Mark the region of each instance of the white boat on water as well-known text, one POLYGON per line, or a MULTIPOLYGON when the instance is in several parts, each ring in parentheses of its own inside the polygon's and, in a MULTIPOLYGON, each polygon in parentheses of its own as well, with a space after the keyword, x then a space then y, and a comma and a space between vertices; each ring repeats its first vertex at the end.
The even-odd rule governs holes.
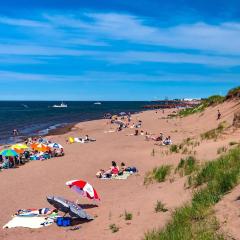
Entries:
POLYGON ((67 108, 68 107, 66 103, 65 105, 63 102, 59 105, 56 104, 51 107, 55 108, 67 108))
POLYGON ((103 103, 99 102, 96 102, 93 104, 97 105, 101 105, 103 103))

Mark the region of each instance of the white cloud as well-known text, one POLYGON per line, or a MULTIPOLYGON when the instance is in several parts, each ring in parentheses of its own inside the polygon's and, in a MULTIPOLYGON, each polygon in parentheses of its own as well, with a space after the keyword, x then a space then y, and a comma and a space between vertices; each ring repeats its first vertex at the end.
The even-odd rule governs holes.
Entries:
POLYGON ((3 16, 1 16, 0 19, 0 24, 13 25, 13 26, 30 27, 45 27, 43 28, 47 27, 50 27, 50 25, 41 21, 32 20, 26 19, 21 19, 11 18, 3 16))
POLYGON ((78 50, 65 48, 53 47, 43 46, 29 45, 25 44, 25 45, 5 44, 0 44, 0 54, 5 55, 26 55, 45 56, 94 56, 98 53, 93 51, 78 50))
POLYGON ((98 71, 86 72, 80 75, 56 75, 48 74, 28 73, 9 71, 0 71, 0 82, 18 81, 23 82, 30 81, 28 82, 40 81, 47 82, 51 81, 62 82, 60 81, 68 82, 66 81, 77 82, 85 81, 92 82, 96 81, 98 82, 105 81, 103 82, 109 81, 113 82, 132 81, 140 82, 141 81, 166 82, 172 82, 170 81, 179 82, 185 82, 200 81, 220 83, 237 83, 240 75, 234 74, 210 74, 206 75, 186 74, 163 73, 147 74, 141 74, 122 72, 100 72, 98 71))
POLYGON ((231 66, 240 66, 240 57, 226 57, 210 55, 201 55, 181 53, 156 52, 150 51, 128 51, 126 52, 113 52, 105 55, 103 53, 102 57, 112 63, 119 64, 148 62, 163 63, 167 63, 180 64, 184 63, 189 64, 198 64, 203 65, 228 67, 231 66))
POLYGON ((120 40, 129 41, 133 43, 164 46, 173 48, 199 50, 210 52, 217 54, 223 54, 240 55, 240 22, 224 22, 217 25, 212 25, 202 22, 191 24, 181 24, 169 27, 163 27, 151 26, 150 19, 139 18, 131 15, 111 13, 89 13, 84 15, 90 19, 88 21, 84 21, 83 15, 59 16, 52 16, 47 18, 50 22, 56 26, 72 28, 84 30, 91 34, 103 37, 104 36, 109 39, 114 40, 120 40))
POLYGON ((25 27, 32 27, 26 32, 32 38, 20 40, 26 42, 31 42, 31 44, 21 44, 18 39, 6 44, 0 42, 0 56, 8 55, 23 56, 31 55, 34 56, 81 56, 100 61, 106 61, 113 64, 117 64, 128 63, 128 64, 149 62, 168 63, 178 64, 177 63, 197 64, 226 67, 240 65, 240 23, 236 22, 225 22, 218 25, 212 25, 205 23, 198 23, 186 25, 181 24, 169 27, 158 27, 152 23, 152 19, 140 18, 132 15, 112 13, 78 13, 74 15, 63 14, 59 15, 43 14, 41 19, 37 20, 6 18, 8 17, 0 17, 0 23, 19 26, 25 31, 25 27), (130 50, 134 44, 143 44, 150 45, 153 50, 149 51, 137 50, 130 50), (118 51, 119 44, 122 46, 118 41, 124 41, 127 43, 121 52, 118 51), (159 50, 159 46, 168 47, 165 51, 159 50), (195 50, 195 53, 186 53, 188 50, 195 50), (47 30, 40 26, 48 26, 47 30), (95 50, 85 50, 93 48, 95 50))

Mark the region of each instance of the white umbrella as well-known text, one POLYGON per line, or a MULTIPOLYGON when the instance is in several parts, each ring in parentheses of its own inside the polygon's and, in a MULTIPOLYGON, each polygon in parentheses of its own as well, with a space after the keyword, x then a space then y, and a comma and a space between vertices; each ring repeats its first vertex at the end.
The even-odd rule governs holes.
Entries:
POLYGON ((63 146, 57 143, 52 143, 48 145, 50 148, 63 149, 63 146))

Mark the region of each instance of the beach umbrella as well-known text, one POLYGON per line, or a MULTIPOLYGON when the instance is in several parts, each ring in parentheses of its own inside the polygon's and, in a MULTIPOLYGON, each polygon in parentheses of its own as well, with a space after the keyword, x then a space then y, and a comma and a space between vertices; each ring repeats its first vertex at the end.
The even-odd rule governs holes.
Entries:
POLYGON ((93 220, 94 218, 86 213, 80 206, 73 202, 70 202, 69 200, 69 205, 70 209, 69 211, 69 215, 73 217, 85 219, 89 220, 93 220))
POLYGON ((33 143, 31 146, 31 148, 38 151, 43 152, 49 151, 51 149, 46 145, 41 143, 37 144, 39 143, 33 143))
POLYGON ((51 205, 52 205, 58 210, 68 214, 73 217, 86 219, 88 220, 92 220, 93 218, 84 211, 80 206, 73 202, 65 199, 61 197, 49 196, 48 195, 47 200, 51 205))
POLYGON ((38 143, 47 144, 48 144, 49 140, 48 142, 48 139, 44 138, 39 138, 38 141, 38 143))
POLYGON ((116 120, 112 123, 120 125, 125 126, 125 123, 124 122, 119 120, 116 120))
POLYGON ((70 188, 74 190, 82 196, 84 197, 88 197, 90 199, 96 200, 100 200, 100 199, 96 191, 88 182, 81 180, 73 180, 66 182, 66 185, 70 187, 70 188))
POLYGON ((9 149, 5 149, 1 151, 0 154, 1 155, 5 157, 13 157, 18 156, 18 154, 15 150, 9 149))
POLYGON ((48 145, 48 147, 53 148, 59 149, 63 149, 63 146, 57 143, 52 143, 48 145))
POLYGON ((28 149, 29 147, 25 144, 15 144, 11 146, 11 149, 28 149))
POLYGON ((23 153, 26 149, 30 148, 26 145, 24 144, 15 144, 11 146, 11 149, 15 150, 17 153, 23 153))
POLYGON ((52 205, 58 210, 65 213, 68 213, 70 209, 69 205, 67 200, 61 197, 48 196, 47 199, 48 202, 52 205))

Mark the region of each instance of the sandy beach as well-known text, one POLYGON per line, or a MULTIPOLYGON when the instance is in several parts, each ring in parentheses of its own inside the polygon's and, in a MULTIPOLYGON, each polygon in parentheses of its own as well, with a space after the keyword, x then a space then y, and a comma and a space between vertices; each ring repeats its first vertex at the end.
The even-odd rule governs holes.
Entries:
MULTIPOLYGON (((162 228, 170 221, 172 212, 190 200, 192 195, 192 190, 185 188, 186 177, 182 177, 173 171, 166 181, 162 183, 154 183, 147 186, 143 184, 145 174, 157 166, 168 164, 172 165, 173 169, 177 166, 181 158, 188 156, 181 153, 169 153, 169 146, 158 146, 152 141, 146 141, 144 136, 129 136, 134 133, 134 129, 125 129, 120 132, 111 132, 112 125, 107 124, 107 120, 96 120, 87 122, 82 122, 74 126, 71 131, 60 135, 48 136, 49 139, 64 146, 65 156, 44 161, 34 161, 15 169, 4 170, 0 174, 1 210, 0 223, 1 227, 8 222, 15 211, 21 208, 34 208, 51 207, 46 200, 46 196, 51 195, 61 196, 73 201, 77 200, 88 213, 96 218, 92 221, 81 224, 79 230, 71 231, 67 228, 61 228, 54 225, 34 230, 20 228, 12 229, 5 229, 0 231, 0 239, 9 240, 31 239, 35 240, 50 239, 67 239, 71 240, 78 239, 90 240, 97 239, 113 240, 122 239, 136 240, 143 239, 145 233, 150 230, 162 228), (131 176, 126 180, 103 180, 96 178, 95 174, 100 168, 107 169, 111 166, 111 161, 116 161, 119 165, 122 161, 128 166, 135 166, 140 171, 136 174, 131 176), (94 202, 80 197, 65 186, 65 182, 74 179, 84 179, 93 185, 100 195, 101 200, 98 206, 93 206, 94 202), (67 145, 66 140, 69 136, 78 137, 86 134, 95 138, 96 142, 85 144, 75 143, 67 145), (168 210, 167 212, 155 213, 154 208, 158 200, 164 203, 168 210), (119 228, 119 232, 113 233, 109 228, 109 224, 116 224, 119 228), (132 213, 132 220, 126 221, 123 216, 125 211, 132 213)), ((133 121, 142 120, 142 130, 158 135, 161 131, 166 135, 170 135, 174 144, 178 144, 189 137, 199 141, 199 145, 194 148, 196 158, 201 162, 212 160, 218 156, 217 150, 223 146, 230 148, 229 141, 240 141, 239 129, 233 132, 231 128, 227 131, 217 140, 200 140, 200 134, 217 127, 216 113, 219 108, 223 116, 220 122, 225 121, 231 126, 233 119, 233 114, 240 106, 238 101, 232 100, 215 107, 211 107, 202 113, 198 113, 184 118, 167 118, 168 114, 172 113, 174 109, 165 110, 165 113, 152 111, 147 111, 133 115, 133 121)), ((221 200, 216 207, 217 216, 220 222, 224 222, 223 230, 230 231, 236 239, 240 239, 240 235, 237 227, 240 222, 237 212, 237 206, 231 206, 238 195, 237 189, 221 200)))

